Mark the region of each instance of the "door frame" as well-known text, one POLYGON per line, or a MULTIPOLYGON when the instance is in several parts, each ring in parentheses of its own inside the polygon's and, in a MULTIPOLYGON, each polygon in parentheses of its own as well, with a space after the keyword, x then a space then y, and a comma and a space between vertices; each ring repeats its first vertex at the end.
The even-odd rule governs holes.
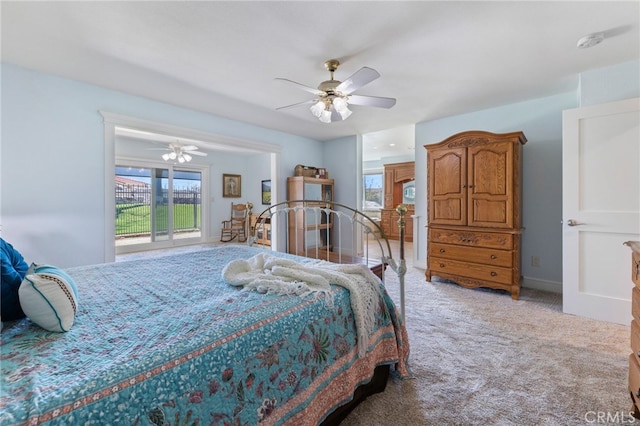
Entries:
MULTIPOLYGON (((277 201, 279 194, 280 158, 282 147, 273 143, 258 142, 167 124, 104 111, 99 111, 103 118, 104 126, 104 155, 105 167, 104 190, 105 208, 104 233, 105 243, 104 262, 115 262, 115 221, 111 219, 115 210, 115 197, 112 196, 115 190, 115 183, 113 178, 115 169, 115 151, 116 129, 120 127, 146 132, 169 135, 180 138, 198 140, 206 144, 208 149, 227 152, 246 153, 269 153, 271 158, 272 200, 277 201)), ((212 201, 210 193, 203 193, 204 202, 212 201)), ((272 244, 277 243, 277 236, 272 240, 272 244)), ((277 229, 274 225, 271 236, 277 229)), ((209 216, 202 221, 210 221, 209 216)), ((207 236, 207 240, 211 237, 207 236)))

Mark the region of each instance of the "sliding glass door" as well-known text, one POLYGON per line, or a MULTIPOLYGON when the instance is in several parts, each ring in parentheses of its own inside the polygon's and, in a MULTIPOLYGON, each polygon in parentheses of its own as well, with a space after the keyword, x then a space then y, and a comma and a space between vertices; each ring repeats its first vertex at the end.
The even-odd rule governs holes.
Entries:
POLYGON ((116 252, 121 253, 176 245, 177 241, 184 243, 197 242, 203 240, 202 221, 202 171, 174 167, 153 167, 133 165, 117 165, 115 175, 115 236, 116 252))

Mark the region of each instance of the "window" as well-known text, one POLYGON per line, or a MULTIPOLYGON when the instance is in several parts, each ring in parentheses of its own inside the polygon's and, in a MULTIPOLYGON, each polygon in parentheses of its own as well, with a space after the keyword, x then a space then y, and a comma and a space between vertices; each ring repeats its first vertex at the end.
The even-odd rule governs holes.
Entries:
POLYGON ((367 210, 379 209, 383 208, 383 173, 379 172, 380 173, 371 173, 363 175, 363 195, 364 197, 362 209, 367 210))
POLYGON ((116 166, 115 181, 115 214, 116 230, 115 234, 117 246, 160 242, 183 238, 201 238, 201 173, 196 171, 159 168, 116 166))

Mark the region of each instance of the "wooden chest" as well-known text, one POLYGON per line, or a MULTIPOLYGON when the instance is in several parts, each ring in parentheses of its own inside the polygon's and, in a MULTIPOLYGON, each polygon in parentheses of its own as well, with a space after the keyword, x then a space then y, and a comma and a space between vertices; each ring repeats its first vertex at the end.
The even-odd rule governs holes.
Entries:
POLYGON ((634 284, 632 291, 632 314, 633 318, 631 323, 630 344, 632 351, 629 357, 629 389, 631 398, 633 402, 633 410, 635 418, 640 418, 640 242, 630 241, 625 243, 632 249, 631 274, 631 279, 634 284))

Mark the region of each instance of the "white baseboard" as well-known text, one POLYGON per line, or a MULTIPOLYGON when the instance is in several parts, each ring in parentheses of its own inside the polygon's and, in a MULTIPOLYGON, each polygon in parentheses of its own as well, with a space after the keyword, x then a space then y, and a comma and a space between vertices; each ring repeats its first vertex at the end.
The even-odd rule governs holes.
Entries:
POLYGON ((523 276, 522 287, 562 294, 562 283, 535 278, 523 276))

